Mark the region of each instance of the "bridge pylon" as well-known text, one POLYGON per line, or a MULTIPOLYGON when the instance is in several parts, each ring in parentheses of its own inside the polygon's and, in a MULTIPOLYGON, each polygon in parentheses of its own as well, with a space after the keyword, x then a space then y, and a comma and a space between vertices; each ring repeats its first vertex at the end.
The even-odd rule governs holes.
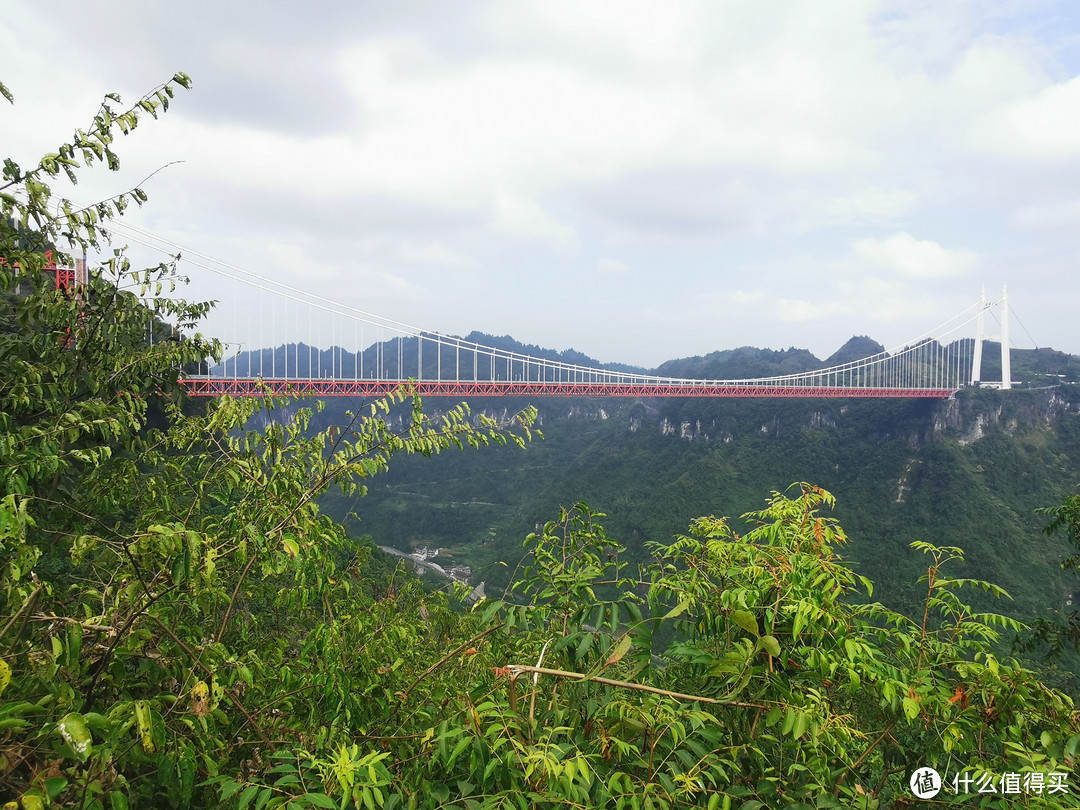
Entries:
POLYGON ((1011 371, 1009 337, 1009 312, 1007 298, 1007 287, 1003 285, 1001 299, 996 301, 987 301, 985 288, 981 291, 977 321, 977 325, 971 376, 971 386, 997 387, 1003 390, 1011 390, 1011 371), (1001 349, 1001 366, 1002 378, 1000 383, 992 381, 987 382, 981 381, 981 371, 983 344, 984 340, 999 340, 1001 349), (1000 335, 987 335, 985 331, 985 311, 996 307, 1000 308, 1000 335))

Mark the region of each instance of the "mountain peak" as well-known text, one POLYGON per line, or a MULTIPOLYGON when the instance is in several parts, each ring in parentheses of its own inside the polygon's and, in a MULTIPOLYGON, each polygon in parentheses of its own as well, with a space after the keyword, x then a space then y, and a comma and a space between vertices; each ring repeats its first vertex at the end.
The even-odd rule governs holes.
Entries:
POLYGON ((851 338, 842 345, 835 353, 825 360, 824 366, 830 367, 860 360, 884 352, 886 347, 876 341, 866 336, 858 335, 851 338))

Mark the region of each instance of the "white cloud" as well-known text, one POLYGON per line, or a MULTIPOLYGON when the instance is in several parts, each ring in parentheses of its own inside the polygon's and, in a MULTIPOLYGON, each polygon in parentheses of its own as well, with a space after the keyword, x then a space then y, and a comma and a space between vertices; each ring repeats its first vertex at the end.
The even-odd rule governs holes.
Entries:
POLYGON ((817 321, 833 317, 844 309, 843 305, 839 302, 826 302, 801 299, 779 298, 773 303, 773 310, 779 319, 786 322, 802 322, 817 321))
POLYGON ((431 242, 420 244, 410 242, 400 246, 399 253, 401 259, 409 263, 435 267, 450 268, 457 268, 469 266, 474 263, 471 259, 444 245, 436 242, 431 242))
POLYGON ((620 275, 628 273, 630 268, 625 262, 614 258, 606 257, 599 260, 597 264, 597 271, 602 274, 607 275, 620 275))
POLYGON ((862 239, 854 243, 853 250, 857 257, 881 270, 917 279, 939 279, 968 274, 978 263, 978 255, 973 251, 966 249, 948 249, 931 240, 918 240, 909 233, 899 232, 883 239, 862 239))
POLYGON ((743 306, 753 304, 760 302, 767 297, 763 291, 759 290, 746 291, 736 290, 730 294, 730 302, 738 306, 743 306))
POLYGON ((873 186, 856 190, 846 195, 834 197, 825 201, 817 215, 810 217, 811 227, 827 224, 861 224, 865 223, 878 224, 893 222, 916 209, 918 202, 918 195, 911 190, 899 188, 888 189, 873 186))
POLYGON ((1080 78, 1080 76, 1046 87, 1036 94, 1028 96, 992 112, 975 123, 970 139, 976 147, 1004 155, 1037 162, 1053 161, 1080 157, 1080 78))
POLYGON ((578 240, 573 228, 558 222, 537 203, 530 199, 500 194, 495 205, 493 227, 500 232, 510 235, 537 239, 553 243, 560 250, 571 252, 578 250, 578 240))
POLYGON ((1014 213, 1013 222, 1019 229, 1031 230, 1050 228, 1069 228, 1074 229, 1080 225, 1080 198, 1021 207, 1014 213))

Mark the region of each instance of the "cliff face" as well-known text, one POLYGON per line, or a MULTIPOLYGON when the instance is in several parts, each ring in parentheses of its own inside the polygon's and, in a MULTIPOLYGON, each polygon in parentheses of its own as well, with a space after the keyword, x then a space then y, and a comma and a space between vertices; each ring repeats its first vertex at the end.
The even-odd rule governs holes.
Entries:
MULTIPOLYGON (((901 437, 914 450, 937 441, 954 440, 967 446, 998 430, 1010 435, 1028 430, 1052 430, 1059 421, 1080 415, 1080 388, 1065 385, 1042 389, 1003 392, 988 389, 960 391, 953 399, 913 402, 897 409, 882 401, 855 401, 809 400, 797 404, 780 400, 746 400, 725 408, 702 402, 647 400, 574 400, 574 405, 559 404, 557 400, 539 401, 541 422, 549 424, 613 420, 630 432, 657 431, 662 435, 690 441, 729 443, 748 430, 775 438, 798 431, 842 429, 852 419, 868 430, 866 436, 883 441, 901 437)), ((496 417, 510 413, 507 408, 485 408, 483 412, 496 417)))
MULTIPOLYGON (((1028 617, 1046 606, 1059 607, 1068 582, 1057 566, 1069 551, 1062 540, 1044 536, 1038 508, 1053 505, 1080 483, 1080 386, 1063 385, 1052 389, 1002 392, 986 389, 963 391, 951 400, 537 400, 544 438, 523 451, 490 448, 480 453, 451 453, 432 459, 396 459, 364 501, 341 505, 338 512, 361 514, 360 531, 401 549, 424 545, 455 549, 455 561, 487 570, 488 585, 497 587, 502 566, 490 567, 496 560, 516 565, 524 535, 580 500, 605 513, 608 534, 629 547, 631 556, 646 556, 648 542, 667 542, 701 514, 737 516, 761 507, 770 492, 800 480, 820 485, 838 496, 837 516, 853 540, 841 551, 878 585, 875 595, 899 607, 914 609, 921 597, 916 583, 927 562, 909 547, 915 539, 965 548, 967 565, 958 575, 995 581, 1015 596, 1013 605, 987 604, 982 607, 1028 617)), ((472 409, 506 419, 526 403, 476 399, 472 409)), ((424 404, 436 412, 447 404, 432 400, 424 404)))
POLYGON ((1048 430, 1061 420, 1076 416, 1080 411, 1079 391, 1070 386, 1057 386, 1052 388, 1024 391, 996 392, 992 391, 966 393, 945 402, 934 413, 932 431, 928 438, 954 437, 964 445, 978 441, 994 430, 1002 430, 1009 434, 1025 429, 1048 430))

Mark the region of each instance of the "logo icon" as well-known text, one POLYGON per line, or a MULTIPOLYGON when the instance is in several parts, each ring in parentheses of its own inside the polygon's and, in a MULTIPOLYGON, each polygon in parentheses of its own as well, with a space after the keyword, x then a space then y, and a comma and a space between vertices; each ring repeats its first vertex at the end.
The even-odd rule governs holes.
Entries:
POLYGON ((927 799, 935 797, 940 791, 942 787, 942 780, 937 771, 929 767, 923 767, 916 770, 911 776, 909 783, 913 794, 919 799, 927 799))

